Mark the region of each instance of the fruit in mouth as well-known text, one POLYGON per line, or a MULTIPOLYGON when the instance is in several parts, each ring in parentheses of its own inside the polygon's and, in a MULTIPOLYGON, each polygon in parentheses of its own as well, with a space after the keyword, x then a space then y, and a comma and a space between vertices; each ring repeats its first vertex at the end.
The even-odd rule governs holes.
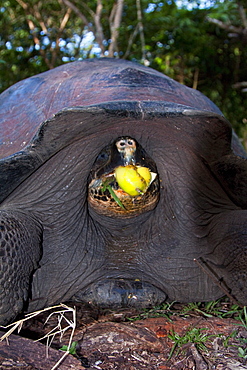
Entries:
POLYGON ((115 169, 114 175, 118 184, 120 188, 128 194, 132 196, 136 196, 144 193, 148 188, 150 184, 155 178, 156 174, 152 173, 148 168, 144 167, 139 167, 132 165, 128 165, 126 166, 120 166, 115 169))

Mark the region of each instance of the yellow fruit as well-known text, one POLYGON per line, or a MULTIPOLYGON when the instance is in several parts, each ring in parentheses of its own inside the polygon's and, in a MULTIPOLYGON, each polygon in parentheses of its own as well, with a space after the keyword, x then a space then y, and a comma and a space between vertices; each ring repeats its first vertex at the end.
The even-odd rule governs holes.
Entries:
POLYGON ((150 184, 151 180, 151 174, 150 170, 146 167, 137 167, 137 171, 146 182, 147 186, 150 184))
POLYGON ((136 196, 146 191, 146 190, 148 186, 149 185, 137 170, 137 167, 136 167, 132 165, 127 165, 129 166, 119 166, 119 167, 115 169, 115 177, 117 182, 121 189, 131 196, 136 196))
POLYGON ((145 167, 138 167, 131 165, 121 166, 115 169, 115 177, 117 181, 119 186, 123 191, 132 196, 136 196, 145 192, 150 184, 152 180, 152 176, 150 170, 145 167))

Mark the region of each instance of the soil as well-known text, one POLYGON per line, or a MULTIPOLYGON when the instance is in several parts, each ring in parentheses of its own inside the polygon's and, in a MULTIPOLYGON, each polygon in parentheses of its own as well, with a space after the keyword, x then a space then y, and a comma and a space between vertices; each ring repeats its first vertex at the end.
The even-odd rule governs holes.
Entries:
MULTIPOLYGON (((177 370, 188 369, 205 370, 209 369, 224 370, 247 369, 247 323, 243 317, 241 322, 235 307, 228 302, 221 301, 214 313, 207 309, 192 304, 185 306, 176 303, 167 308, 139 312, 126 309, 115 311, 99 311, 95 308, 80 305, 76 305, 76 328, 73 337, 76 346, 74 356, 70 355, 56 368, 61 370, 70 369, 108 370, 112 369, 125 370, 145 369, 154 370, 177 370)), ((72 322, 72 313, 67 313, 63 318, 55 313, 45 323, 50 312, 41 314, 33 319, 27 320, 18 336, 11 334, 8 346, 5 340, 0 343, 0 370, 25 370, 50 370, 62 356, 64 352, 58 350, 63 346, 68 346, 72 329, 66 330, 61 337, 61 328, 65 328, 68 322, 72 322), (48 351, 48 359, 46 355, 47 351, 46 340, 40 343, 33 340, 40 338, 56 327, 59 319, 61 323, 60 334, 55 335, 48 351)))

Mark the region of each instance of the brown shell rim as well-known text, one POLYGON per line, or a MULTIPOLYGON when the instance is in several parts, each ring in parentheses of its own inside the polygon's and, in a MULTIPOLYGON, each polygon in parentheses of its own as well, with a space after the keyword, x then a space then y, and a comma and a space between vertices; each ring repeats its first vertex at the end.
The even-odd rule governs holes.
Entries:
MULTIPOLYGON (((65 108, 52 117, 41 124, 36 134, 27 146, 21 151, 0 160, 0 203, 22 182, 46 161, 52 156, 71 143, 75 135, 82 138, 84 135, 83 124, 90 121, 97 116, 114 116, 131 117, 136 119, 141 118, 150 119, 159 117, 162 118, 187 116, 207 118, 216 117, 225 123, 227 130, 231 129, 230 123, 222 116, 216 113, 209 111, 201 111, 184 105, 157 101, 115 101, 113 102, 103 103, 95 105, 69 108, 65 108), (73 122, 73 127, 69 126, 67 122, 73 122), (63 135, 60 134, 63 130, 63 135)), ((87 133, 91 130, 95 132, 95 127, 90 127, 87 133)))

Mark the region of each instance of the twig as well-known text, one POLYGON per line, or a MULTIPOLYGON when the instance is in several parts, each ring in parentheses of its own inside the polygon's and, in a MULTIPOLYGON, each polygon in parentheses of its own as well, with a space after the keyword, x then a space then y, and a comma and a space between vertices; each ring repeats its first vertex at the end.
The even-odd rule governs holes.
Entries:
POLYGON ((7 326, 0 326, 0 327, 5 328, 10 328, 0 339, 0 341, 6 340, 8 344, 8 337, 17 329, 19 333, 24 322, 40 314, 48 311, 57 308, 61 309, 52 313, 46 318, 45 325, 53 315, 58 314, 58 322, 55 328, 51 329, 45 336, 36 341, 40 341, 43 339, 47 338, 47 347, 46 345, 47 353, 48 358, 48 349, 54 339, 55 335, 60 334, 60 339, 62 339, 63 333, 69 329, 72 329, 68 345, 67 350, 56 364, 52 368, 51 370, 55 370, 69 353, 71 347, 74 334, 76 326, 76 312, 75 308, 71 308, 64 304, 60 304, 55 306, 46 308, 32 313, 27 314, 24 318, 18 321, 7 326), (64 315, 68 312, 72 312, 72 320, 70 320, 64 315), (68 324, 63 329, 61 324, 63 320, 68 324))
POLYGON ((193 342, 190 347, 192 354, 193 357, 195 361, 196 365, 196 369, 199 370, 207 370, 208 368, 207 364, 206 363, 201 355, 198 351, 195 344, 193 342))
POLYGON ((129 38, 128 43, 128 45, 125 53, 123 57, 123 59, 125 59, 129 56, 132 45, 135 39, 138 34, 139 30, 139 25, 137 24, 134 30, 134 31, 129 38))
POLYGON ((122 14, 123 10, 124 0, 117 0, 116 8, 114 8, 114 20, 112 21, 111 28, 111 41, 108 52, 109 52, 109 57, 113 57, 114 56, 114 52, 117 51, 117 41, 119 34, 119 29, 121 24, 122 14))
POLYGON ((198 259, 193 259, 202 270, 204 272, 215 282, 224 293, 226 295, 231 299, 233 303, 239 305, 240 307, 244 307, 234 298, 230 292, 230 290, 224 281, 218 277, 218 276, 208 265, 201 257, 198 259), (224 283, 224 287, 223 285, 224 283))
POLYGON ((98 43, 101 50, 101 57, 105 56, 104 55, 105 50, 104 41, 104 36, 103 29, 101 21, 101 17, 103 9, 102 1, 101 0, 97 0, 97 4, 96 11, 94 15, 94 21, 96 30, 95 34, 96 42, 98 43))
POLYGON ((211 23, 212 23, 225 30, 230 32, 234 32, 238 34, 242 34, 243 32, 243 28, 241 27, 237 27, 231 24, 227 23, 225 23, 217 19, 209 17, 205 17, 207 18, 205 19, 211 23))
POLYGON ((144 29, 142 21, 142 16, 141 5, 140 0, 136 0, 137 14, 138 24, 140 35, 141 44, 142 54, 142 61, 145 61, 146 57, 145 42, 144 29))

